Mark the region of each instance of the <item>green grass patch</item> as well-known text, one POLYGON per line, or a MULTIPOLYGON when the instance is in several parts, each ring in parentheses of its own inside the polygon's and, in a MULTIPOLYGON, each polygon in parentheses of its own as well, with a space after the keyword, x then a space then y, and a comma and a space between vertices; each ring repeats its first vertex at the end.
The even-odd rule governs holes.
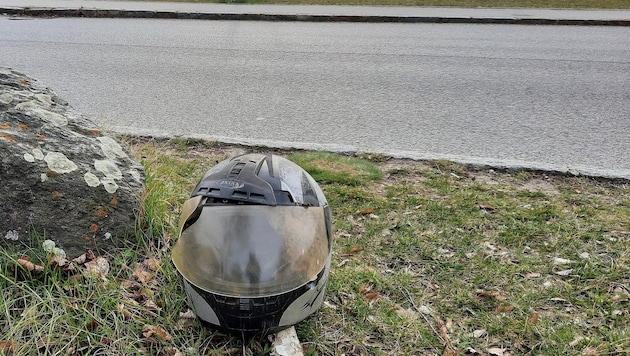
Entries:
POLYGON ((335 183, 347 185, 359 185, 382 179, 382 173, 379 167, 375 164, 367 160, 358 158, 325 152, 302 152, 289 155, 287 158, 304 168, 317 182, 324 183, 335 183))
MULTIPOLYGON (((296 327, 307 355, 338 355, 533 354, 537 355, 630 354, 630 184, 626 181, 547 175, 537 172, 500 172, 477 170, 448 162, 419 162, 379 158, 375 160, 325 153, 273 151, 304 165, 318 179, 331 205, 335 230, 333 260, 325 303, 320 311, 296 327)), ((41 240, 28 249, 4 249, 0 254, 0 355, 61 354, 240 355, 244 345, 248 355, 269 354, 269 340, 257 337, 246 340, 205 327, 189 316, 184 294, 170 260, 181 206, 201 176, 217 162, 237 154, 266 149, 230 146, 201 142, 126 140, 131 150, 146 168, 147 179, 143 213, 138 229, 139 243, 76 265, 74 272, 55 265, 54 259, 41 248, 41 240), (85 267, 100 257, 108 262, 109 270, 103 274, 89 274, 85 267), (36 274, 23 267, 24 259, 42 267, 36 274)))

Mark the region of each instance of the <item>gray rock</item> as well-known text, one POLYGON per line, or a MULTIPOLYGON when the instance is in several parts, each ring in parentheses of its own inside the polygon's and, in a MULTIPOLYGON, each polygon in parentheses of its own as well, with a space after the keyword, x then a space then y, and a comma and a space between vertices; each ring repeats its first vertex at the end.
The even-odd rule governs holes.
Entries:
POLYGON ((75 111, 52 91, 34 79, 13 70, 0 67, 0 245, 13 244, 28 245, 50 239, 70 256, 78 256, 88 249, 108 251, 126 239, 135 239, 136 220, 140 209, 144 178, 144 170, 116 140, 104 134, 94 123, 75 111))

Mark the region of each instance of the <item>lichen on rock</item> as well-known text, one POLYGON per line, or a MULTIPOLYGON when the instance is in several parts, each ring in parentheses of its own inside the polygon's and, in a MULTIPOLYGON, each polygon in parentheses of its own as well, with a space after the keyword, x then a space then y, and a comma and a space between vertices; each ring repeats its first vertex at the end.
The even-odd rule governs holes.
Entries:
POLYGON ((59 152, 48 152, 44 158, 44 161, 47 163, 48 169, 56 173, 62 174, 71 172, 77 169, 79 167, 75 163, 68 159, 63 153, 59 152))
POLYGON ((115 138, 102 134, 102 130, 83 115, 75 111, 52 91, 36 80, 14 70, 0 67, 0 225, 4 230, 4 239, 0 239, 0 244, 13 243, 19 237, 20 241, 27 241, 33 233, 44 234, 70 255, 80 255, 88 248, 108 249, 122 239, 133 239, 144 181, 144 171, 141 165, 135 162, 115 138))

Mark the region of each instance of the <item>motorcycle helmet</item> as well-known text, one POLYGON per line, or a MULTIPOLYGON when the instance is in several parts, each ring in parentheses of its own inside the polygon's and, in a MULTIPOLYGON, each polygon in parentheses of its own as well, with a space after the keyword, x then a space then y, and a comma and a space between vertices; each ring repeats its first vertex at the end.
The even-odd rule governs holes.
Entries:
POLYGON ((322 190, 310 175, 295 163, 276 155, 246 154, 221 162, 208 171, 196 186, 182 209, 179 238, 172 251, 172 260, 182 280, 189 305, 203 322, 227 331, 250 332, 276 332, 300 322, 319 309, 323 301, 331 262, 332 236, 330 210, 322 190))

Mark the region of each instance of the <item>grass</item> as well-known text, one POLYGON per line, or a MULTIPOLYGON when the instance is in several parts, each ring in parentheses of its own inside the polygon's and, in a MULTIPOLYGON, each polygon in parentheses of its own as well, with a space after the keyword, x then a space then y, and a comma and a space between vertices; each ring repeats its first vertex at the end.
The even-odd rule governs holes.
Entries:
POLYGON ((340 5, 392 6, 416 6, 477 7, 500 8, 549 8, 590 9, 626 9, 630 8, 630 1, 626 0, 574 0, 570 1, 564 0, 168 0, 181 2, 234 3, 265 4, 340 5))
MULTIPOLYGON (((518 355, 522 354, 621 355, 630 353, 630 183, 582 177, 548 175, 540 172, 500 172, 476 169, 447 162, 419 162, 373 157, 349 157, 329 153, 274 151, 300 163, 316 176, 332 207, 335 231, 333 263, 324 307, 319 312, 296 327, 307 355, 518 355)), ((248 355, 268 354, 269 340, 258 337, 245 341, 202 326, 187 313, 184 295, 169 259, 181 206, 202 174, 219 161, 240 153, 273 150, 184 140, 165 141, 125 139, 147 171, 144 211, 137 231, 140 243, 103 256, 110 266, 106 273, 87 273, 85 262, 72 271, 62 268, 35 243, 32 248, 0 251, 0 354, 23 355, 45 354, 54 355, 240 355, 244 346, 248 355), (40 274, 26 271, 17 260, 26 258, 45 268, 40 274)))

